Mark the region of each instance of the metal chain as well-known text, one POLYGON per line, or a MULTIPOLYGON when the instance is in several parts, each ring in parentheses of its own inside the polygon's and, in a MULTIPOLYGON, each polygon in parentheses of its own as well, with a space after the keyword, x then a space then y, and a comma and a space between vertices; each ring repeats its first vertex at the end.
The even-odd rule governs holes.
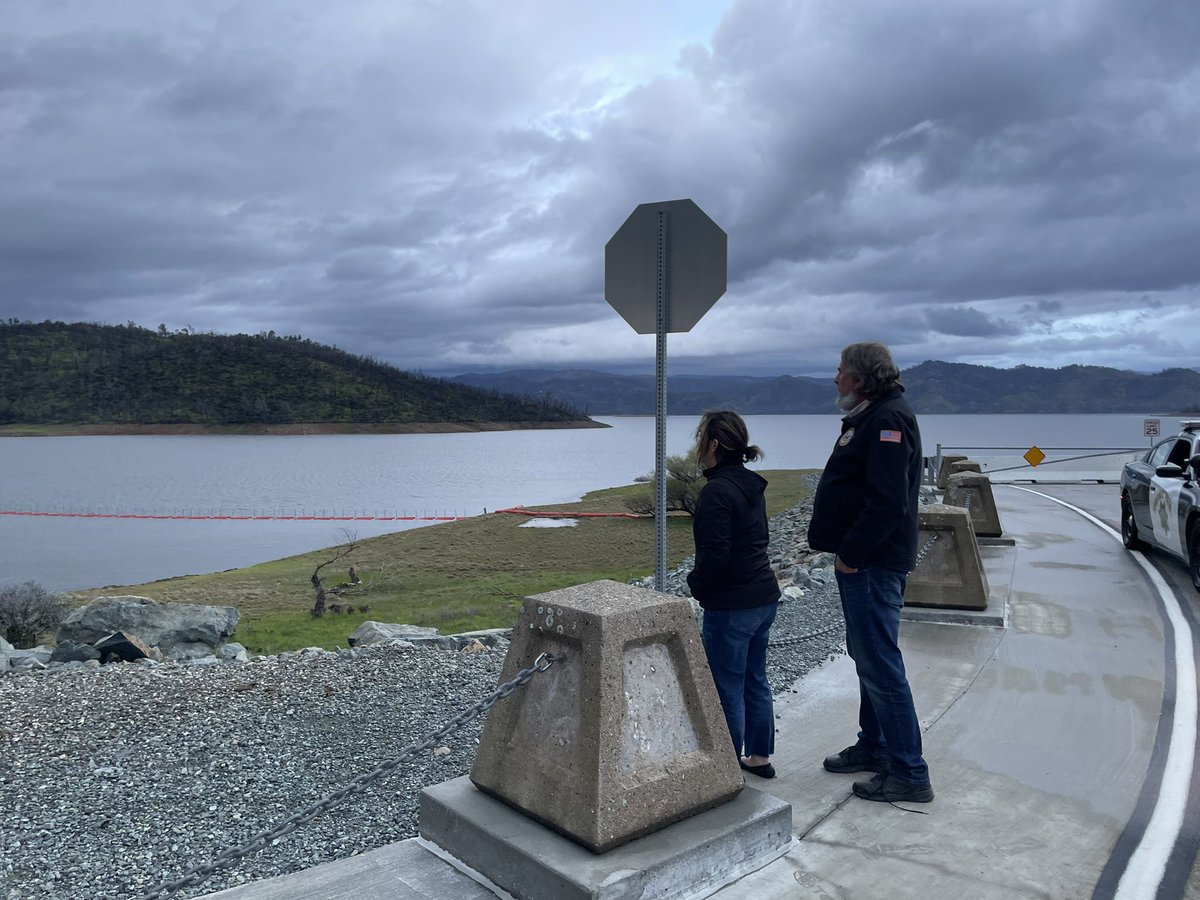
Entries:
POLYGON ((935 531, 926 543, 921 549, 917 555, 913 568, 914 570, 917 568, 932 546, 938 539, 941 532, 935 531))
POLYGON ((544 672, 563 657, 542 652, 531 666, 521 671, 511 680, 457 716, 423 741, 405 748, 398 756, 357 777, 342 788, 323 796, 310 806, 271 828, 256 835, 241 845, 225 849, 212 860, 190 870, 178 879, 167 882, 149 893, 141 895, 137 900, 161 900, 185 888, 200 884, 214 873, 251 854, 259 851, 310 822, 346 798, 362 792, 373 783, 391 772, 415 753, 432 748, 441 739, 488 710, 498 701, 509 696, 518 688, 529 682, 537 673, 544 672))
POLYGON ((839 623, 820 630, 796 637, 781 639, 777 641, 769 641, 768 646, 770 648, 794 645, 844 628, 844 623, 839 623))

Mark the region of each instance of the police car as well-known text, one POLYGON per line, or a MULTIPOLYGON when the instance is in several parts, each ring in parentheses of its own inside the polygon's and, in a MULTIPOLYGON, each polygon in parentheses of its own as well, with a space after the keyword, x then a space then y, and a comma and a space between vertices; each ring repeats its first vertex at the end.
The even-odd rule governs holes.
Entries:
POLYGON ((1151 544, 1187 562, 1193 584, 1200 590, 1200 420, 1184 420, 1180 433, 1155 445, 1139 459, 1125 464, 1121 478, 1121 508, 1122 536, 1125 547, 1133 551, 1151 544))

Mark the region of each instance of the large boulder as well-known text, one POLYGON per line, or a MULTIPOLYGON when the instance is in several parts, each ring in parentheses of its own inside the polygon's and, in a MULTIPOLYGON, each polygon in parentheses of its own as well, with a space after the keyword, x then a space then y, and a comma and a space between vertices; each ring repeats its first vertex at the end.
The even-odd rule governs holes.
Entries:
POLYGON ((13 649, 7 653, 9 667, 19 672, 27 672, 45 669, 50 661, 53 651, 51 647, 43 645, 30 649, 13 649))
POLYGON ((153 653, 152 648, 135 635, 126 634, 122 632, 115 632, 95 643, 95 648, 100 654, 102 660, 116 658, 126 662, 152 658, 153 653))
POLYGON ((392 640, 403 640, 412 642, 425 641, 439 637, 439 632, 437 628, 404 624, 383 623, 369 620, 362 623, 348 639, 348 646, 359 647, 392 640))
POLYGON ((207 648, 206 655, 210 655, 232 635, 241 616, 236 608, 182 603, 161 603, 148 598, 135 596, 99 597, 86 606, 74 610, 66 617, 58 632, 58 641, 93 645, 117 631, 134 636, 170 657, 178 646, 190 656, 201 646, 207 648))
POLYGON ((61 641, 56 645, 51 658, 51 662, 59 663, 76 662, 85 662, 89 660, 101 660, 101 653, 92 644, 82 644, 71 641, 61 641))
POLYGON ((484 648, 506 648, 511 629, 491 629, 451 635, 442 635, 437 628, 407 624, 383 623, 369 620, 363 623, 346 641, 351 648, 398 641, 413 646, 435 647, 447 650, 461 650, 477 644, 484 648))

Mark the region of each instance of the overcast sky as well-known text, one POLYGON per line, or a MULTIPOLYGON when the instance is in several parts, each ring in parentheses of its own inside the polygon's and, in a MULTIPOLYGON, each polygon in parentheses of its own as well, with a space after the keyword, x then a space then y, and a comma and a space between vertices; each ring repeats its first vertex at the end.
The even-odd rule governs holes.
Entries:
POLYGON ((728 292, 691 332, 668 338, 670 372, 831 375, 841 346, 863 338, 888 342, 902 367, 930 358, 1001 366, 1091 364, 1146 371, 1197 363, 1200 326, 1200 3, 1192 0, 631 0, 579 3, 545 0, 4 0, 0 23, 0 316, 299 335, 429 373, 536 366, 653 370, 654 336, 638 336, 604 301, 604 244, 639 203, 690 197, 729 234, 728 292))

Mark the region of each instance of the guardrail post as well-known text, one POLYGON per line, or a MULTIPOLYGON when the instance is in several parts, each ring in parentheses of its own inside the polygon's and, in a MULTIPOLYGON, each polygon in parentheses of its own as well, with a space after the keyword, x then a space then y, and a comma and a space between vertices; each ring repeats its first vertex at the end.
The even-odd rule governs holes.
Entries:
POLYGON ((940 457, 940 463, 937 475, 937 488, 944 491, 947 486, 947 481, 951 472, 951 467, 954 462, 966 460, 967 456, 957 455, 944 455, 940 457))
POLYGON ((999 537, 1003 534, 1000 522, 990 479, 981 473, 965 471, 953 474, 949 477, 944 499, 945 505, 965 508, 969 511, 971 524, 976 536, 989 537, 999 537))
POLYGON ((511 702, 494 708, 487 720, 470 778, 477 787, 598 853, 733 798, 744 786, 690 606, 685 600, 610 581, 601 581, 525 599, 500 680, 544 651, 562 658, 552 671, 511 702))
POLYGON ((920 507, 918 514, 919 529, 918 546, 924 548, 922 556, 916 567, 909 575, 905 595, 905 606, 983 610, 987 608, 989 588, 971 523, 971 513, 965 508, 940 504, 928 504, 920 507))

